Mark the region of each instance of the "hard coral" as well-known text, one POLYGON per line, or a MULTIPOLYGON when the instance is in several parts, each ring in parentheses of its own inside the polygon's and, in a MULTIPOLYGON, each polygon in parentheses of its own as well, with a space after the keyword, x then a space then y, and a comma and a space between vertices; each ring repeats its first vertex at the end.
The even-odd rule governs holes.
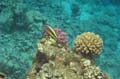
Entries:
MULTIPOLYGON (((65 42, 61 42, 61 40, 66 40, 66 34, 59 29, 55 29, 55 31, 53 31, 53 29, 48 27, 46 36, 48 36, 48 37, 44 37, 40 39, 42 40, 38 43, 38 50, 35 57, 33 62, 32 67, 28 73, 26 79, 110 79, 108 75, 102 71, 99 67, 95 65, 96 64, 91 62, 94 62, 90 59, 85 58, 82 56, 75 53, 74 52, 71 48, 67 46, 65 47, 60 47, 56 45, 54 45, 52 41, 50 39, 51 38, 55 40, 54 38, 56 33, 57 36, 60 40, 60 43, 67 43, 65 42), (49 37, 50 36, 50 38, 49 37)), ((83 46, 84 49, 86 45, 86 50, 83 49, 77 51, 81 51, 86 52, 87 49, 88 53, 91 53, 96 54, 96 50, 101 50, 100 45, 102 48, 102 40, 99 36, 94 34, 95 33, 86 32, 88 33, 83 33, 82 35, 78 36, 75 42, 76 49, 77 49, 77 45, 78 43, 78 47, 83 46), (93 48, 92 49, 92 50, 89 49, 93 48), (92 48, 91 46, 92 44, 92 48), (97 49, 98 48, 100 49, 97 49)), ((59 40, 56 40, 56 44, 59 41, 59 40)), ((98 51, 97 52, 98 54, 98 51)))
POLYGON ((93 54, 100 54, 103 44, 103 40, 98 36, 100 35, 97 35, 91 32, 86 32, 82 34, 77 36, 77 38, 76 38, 74 43, 75 47, 75 51, 78 53, 87 54, 95 55, 93 54))
POLYGON ((40 52, 37 52, 36 57, 31 69, 30 70, 27 75, 27 78, 25 79, 111 79, 107 77, 109 76, 107 75, 98 67, 94 64, 92 64, 92 61, 88 59, 84 58, 79 55, 75 53, 71 50, 71 52, 70 52, 64 48, 60 48, 55 46, 43 44, 39 47, 43 48, 42 53, 41 50, 37 50, 40 52), (47 58, 47 62, 43 63, 43 60, 46 60, 46 56, 47 58), (44 54, 45 56, 45 57, 43 56, 44 54), (41 55, 40 53, 41 51, 41 55), (41 64, 42 62, 42 66, 41 64))
POLYGON ((65 45, 67 42, 67 38, 66 33, 61 30, 62 29, 57 28, 53 29, 55 30, 57 37, 57 42, 63 45, 65 45))
POLYGON ((88 59, 83 58, 82 60, 81 58, 80 65, 82 66, 82 70, 83 74, 82 72, 83 76, 83 79, 110 79, 106 73, 102 73, 104 72, 97 66, 93 65, 91 61, 88 59))

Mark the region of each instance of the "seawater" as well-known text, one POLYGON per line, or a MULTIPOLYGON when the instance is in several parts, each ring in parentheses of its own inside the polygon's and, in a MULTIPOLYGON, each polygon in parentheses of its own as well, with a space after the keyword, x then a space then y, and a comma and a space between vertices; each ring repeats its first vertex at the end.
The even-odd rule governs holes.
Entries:
POLYGON ((96 56, 95 58, 97 65, 101 67, 101 69, 109 74, 112 78, 113 79, 120 79, 120 48, 120 0, 0 0, 0 72, 2 72, 6 74, 8 79, 25 79, 26 72, 30 67, 32 63, 32 60, 37 50, 37 46, 36 46, 39 41, 40 38, 43 30, 42 26, 42 22, 41 19, 45 20, 49 24, 54 28, 56 28, 54 27, 60 28, 65 31, 68 35, 68 41, 71 48, 74 44, 73 43, 76 36, 84 32, 93 32, 100 35, 104 42, 104 46, 102 52, 100 56, 96 56))

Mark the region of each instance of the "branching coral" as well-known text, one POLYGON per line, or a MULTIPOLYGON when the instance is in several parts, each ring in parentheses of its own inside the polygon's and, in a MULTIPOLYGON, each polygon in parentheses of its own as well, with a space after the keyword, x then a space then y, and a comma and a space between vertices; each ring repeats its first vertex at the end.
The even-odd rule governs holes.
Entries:
POLYGON ((82 72, 83 76, 84 74, 83 79, 110 79, 107 75, 107 74, 102 72, 100 68, 92 64, 93 63, 89 60, 84 58, 83 59, 82 58, 80 62, 81 64, 80 65, 82 66, 82 70, 83 74, 82 72))
POLYGON ((74 43, 75 47, 75 51, 79 53, 88 54, 94 55, 95 54, 100 54, 103 44, 103 40, 98 36, 100 35, 97 35, 91 32, 86 32, 82 34, 77 36, 77 37, 74 43))
POLYGON ((56 28, 54 29, 57 35, 57 42, 61 44, 64 44, 64 46, 67 42, 67 37, 66 33, 61 30, 62 29, 56 28))

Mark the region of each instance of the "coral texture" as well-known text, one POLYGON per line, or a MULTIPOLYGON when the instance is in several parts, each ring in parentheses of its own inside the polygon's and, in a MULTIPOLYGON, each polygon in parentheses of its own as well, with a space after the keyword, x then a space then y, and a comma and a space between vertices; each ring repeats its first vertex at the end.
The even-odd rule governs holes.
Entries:
POLYGON ((65 44, 63 45, 67 44, 67 37, 66 33, 61 30, 62 29, 57 28, 53 29, 55 30, 57 37, 57 42, 61 44, 65 44))
MULTIPOLYGON (((91 63, 91 60, 90 60, 83 58, 80 56, 72 52, 70 54, 69 51, 64 49, 65 48, 59 48, 54 46, 50 46, 44 45, 40 48, 43 48, 42 52, 46 55, 42 60, 40 59, 42 56, 43 55, 39 55, 39 57, 36 57, 33 63, 33 65, 29 72, 28 73, 27 78, 25 79, 49 79, 47 78, 54 79, 109 79, 108 75, 107 75, 104 73, 103 72, 100 68, 91 63), (45 61, 47 56, 48 61, 49 62, 47 62, 43 64, 44 59, 45 61)), ((39 49, 39 52, 37 52, 37 56, 41 53, 39 49)))
POLYGON ((75 53, 71 48, 62 46, 60 47, 53 44, 55 43, 50 40, 52 39, 47 39, 50 37, 45 37, 40 40, 40 43, 38 43, 38 50, 35 57, 33 61, 32 67, 28 72, 26 78, 27 79, 110 79, 108 75, 102 71, 99 67, 94 64, 96 63, 92 63, 92 60, 85 58, 84 58, 80 55, 75 53))
POLYGON ((91 32, 84 32, 86 33, 82 33, 82 34, 77 36, 77 38, 76 38, 74 43, 75 47, 75 51, 80 53, 87 54, 92 54, 92 55, 96 54, 100 54, 100 53, 102 49, 103 44, 103 40, 98 36, 100 35, 97 35, 91 32))
MULTIPOLYGON (((36 49, 36 45, 40 39, 38 39, 42 36, 41 32, 43 31, 42 26, 42 20, 45 25, 47 19, 47 23, 54 27, 58 26, 66 32, 69 38, 70 38, 68 42, 69 46, 73 47, 73 41, 79 33, 86 32, 88 31, 97 33, 101 35, 104 40, 104 46, 103 51, 101 55, 96 57, 97 65, 98 65, 103 69, 110 74, 113 79, 120 79, 120 71, 119 73, 120 61, 120 31, 120 0, 0 0, 0 68, 0 72, 2 72, 6 74, 7 79, 25 79, 25 73, 27 69, 31 66, 33 56, 35 55, 36 49), (117 6, 115 5, 118 4, 117 6)), ((50 39, 52 41, 45 42, 49 45, 54 43, 55 45, 56 41, 54 39, 50 39)), ((48 39, 43 39, 43 40, 40 41, 43 42, 48 39)))
MULTIPOLYGON (((53 28, 47 25, 44 25, 44 30, 43 37, 47 38, 45 37, 50 38, 46 40, 52 40, 56 41, 56 44, 65 45, 67 44, 67 37, 66 33, 61 30, 62 29, 57 28, 53 29, 53 28)), ((43 41, 43 40, 42 39, 42 41, 43 41)))

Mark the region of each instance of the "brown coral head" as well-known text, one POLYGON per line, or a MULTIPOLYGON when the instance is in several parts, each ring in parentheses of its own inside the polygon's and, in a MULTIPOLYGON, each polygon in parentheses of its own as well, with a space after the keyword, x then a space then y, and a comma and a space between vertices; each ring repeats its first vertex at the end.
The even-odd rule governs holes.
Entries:
POLYGON ((100 36, 91 32, 86 32, 84 33, 80 34, 82 35, 78 35, 74 42, 75 50, 78 54, 79 52, 83 54, 92 54, 90 55, 100 54, 101 51, 103 46, 103 41, 100 37, 100 36))

